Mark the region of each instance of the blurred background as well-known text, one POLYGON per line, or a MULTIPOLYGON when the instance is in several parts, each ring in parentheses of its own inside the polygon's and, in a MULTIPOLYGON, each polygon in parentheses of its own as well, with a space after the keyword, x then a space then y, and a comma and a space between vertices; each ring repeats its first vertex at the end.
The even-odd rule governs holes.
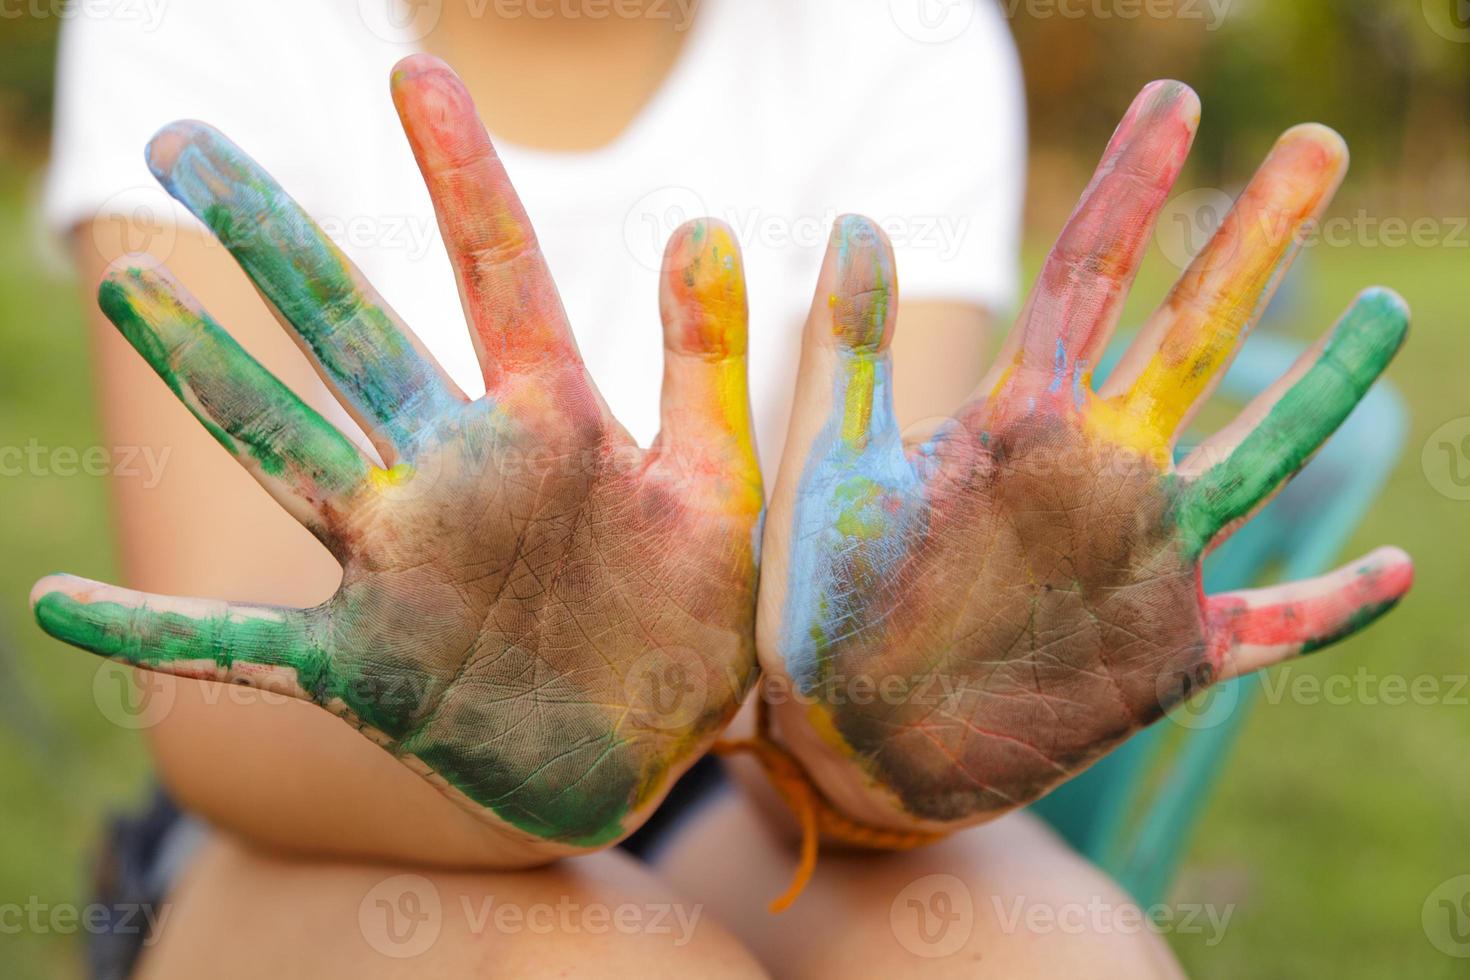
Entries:
MULTIPOLYGON (((1470 976, 1470 897, 1470 857, 1470 256, 1470 4, 1454 0, 1170 0, 1171 16, 1145 16, 1145 0, 997 1, 1006 9, 1024 60, 1032 130, 1026 268, 1033 270, 1075 199, 1123 107, 1147 79, 1168 76, 1188 81, 1202 95, 1205 117, 1180 192, 1235 193, 1284 127, 1313 119, 1339 129, 1353 149, 1353 170, 1329 214, 1330 233, 1305 250, 1268 328, 1307 339, 1326 328, 1361 287, 1378 282, 1402 292, 1415 311, 1411 341, 1388 375, 1412 412, 1407 447, 1380 500, 1347 551, 1358 555, 1383 542, 1404 546, 1419 565, 1416 588, 1392 619, 1329 655, 1291 666, 1292 684, 1267 687, 1199 825, 1173 900, 1210 902, 1231 912, 1223 932, 1175 930, 1170 937, 1192 976, 1204 977, 1470 976), (1306 696, 1299 678, 1359 677, 1339 695, 1306 696)), ((0 485, 0 728, 0 905, 86 903, 90 854, 102 815, 139 802, 148 789, 148 767, 138 729, 147 724, 146 706, 129 702, 115 675, 44 637, 29 619, 25 596, 38 574, 65 567, 99 568, 95 556, 110 549, 106 478, 66 469, 58 456, 47 474, 7 467, 0 485)), ((99 445, 82 308, 65 257, 34 216, 46 151, 59 2, 0 4, 0 445, 89 448, 99 445)), ((16 918, 0 916, 0 971, 9 976, 73 975, 82 968, 79 928, 15 929, 16 918)), ((1178 273, 1179 252, 1202 242, 1200 208, 1184 208, 1161 235, 1129 308, 1135 325, 1178 273)))

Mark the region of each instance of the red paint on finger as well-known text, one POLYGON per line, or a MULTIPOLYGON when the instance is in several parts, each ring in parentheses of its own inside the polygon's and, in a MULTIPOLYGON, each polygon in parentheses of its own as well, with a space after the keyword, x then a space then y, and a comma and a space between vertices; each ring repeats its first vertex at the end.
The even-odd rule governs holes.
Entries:
POLYGON ((1240 593, 1210 599, 1211 616, 1232 645, 1301 647, 1300 653, 1310 653, 1362 629, 1395 605, 1411 587, 1413 576, 1412 562, 1400 552, 1378 553, 1344 574, 1342 580, 1321 592, 1285 602, 1253 604, 1240 593))
POLYGON ((1119 125, 1089 185, 1048 258, 1019 328, 1025 330, 1021 361, 1031 367, 1032 386, 1065 398, 1071 397, 1069 373, 1090 374, 1117 317, 1150 238, 1154 223, 1186 160, 1199 121, 1199 102, 1192 90, 1179 82, 1163 81, 1150 84, 1140 93, 1119 125))

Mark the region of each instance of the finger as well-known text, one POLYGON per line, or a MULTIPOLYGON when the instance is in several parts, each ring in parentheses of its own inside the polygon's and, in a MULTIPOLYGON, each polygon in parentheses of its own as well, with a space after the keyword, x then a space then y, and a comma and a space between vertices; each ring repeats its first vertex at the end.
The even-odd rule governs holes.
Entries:
POLYGON ((1047 259, 997 367, 1020 366, 1029 390, 1038 387, 1072 398, 1074 387, 1087 381, 1114 328, 1158 216, 1185 161, 1199 121, 1199 99, 1189 87, 1175 81, 1159 81, 1148 84, 1136 98, 1114 134, 1091 181, 1047 259))
POLYGON ((835 222, 803 338, 803 348, 785 454, 802 462, 781 472, 800 471, 814 453, 828 460, 861 454, 875 444, 884 442, 902 448, 892 403, 892 374, 889 350, 896 314, 898 293, 892 249, 884 232, 867 217, 848 215, 835 222))
POLYGON ((1335 328, 1297 361, 1289 373, 1251 402, 1236 420, 1200 445, 1181 465, 1178 473, 1185 485, 1176 508, 1185 547, 1195 554, 1203 551, 1226 531, 1269 500, 1347 417, 1395 355, 1407 334, 1408 308, 1402 299, 1387 289, 1370 289, 1361 294, 1335 328))
POLYGON ((819 676, 831 639, 862 627, 852 613, 850 598, 881 577, 887 564, 902 554, 904 537, 911 534, 914 505, 919 498, 919 477, 907 457, 893 411, 890 348, 898 300, 894 258, 886 235, 868 218, 848 215, 835 222, 805 330, 789 431, 771 505, 772 516, 762 552, 765 571, 788 580, 783 608, 762 613, 762 622, 782 624, 781 657, 766 668, 786 672, 801 691, 809 692, 819 676))
POLYGON ((1269 588, 1231 592, 1209 597, 1207 611, 1221 659, 1217 666, 1218 680, 1244 675, 1299 655, 1315 652, 1361 630, 1392 609, 1410 588, 1414 572, 1409 556, 1397 548, 1381 548, 1355 563, 1321 577, 1269 588))
POLYGON ((581 362, 558 293, 541 252, 531 224, 460 79, 441 60, 421 53, 400 61, 392 73, 392 96, 434 205, 456 275, 487 386, 493 390, 499 373, 542 367, 580 367, 581 362))
POLYGON ((464 401, 465 397, 335 244, 259 165, 218 132, 201 123, 184 121, 167 125, 148 143, 148 166, 169 193, 186 206, 225 245, 314 362, 318 370, 391 465, 433 421, 464 401))
POLYGON ((119 662, 184 677, 241 684, 318 702, 328 683, 329 663, 311 610, 159 596, 127 590, 68 575, 52 575, 36 583, 30 599, 39 626, 54 638, 119 662))
POLYGON ((687 223, 675 231, 667 246, 660 297, 665 346, 659 454, 693 470, 704 471, 729 489, 730 497, 742 499, 759 509, 764 502, 754 439, 747 382, 747 296, 739 248, 729 227, 719 221, 701 220, 687 223))
POLYGON ((357 447, 243 350, 166 271, 143 256, 127 256, 111 264, 99 289, 99 307, 187 408, 287 511, 332 545, 331 519, 354 491, 363 486, 373 468, 357 447))
POLYGON ((1116 398, 1123 414, 1141 428, 1146 444, 1169 448, 1202 402, 1213 391, 1247 331, 1254 325, 1298 248, 1303 226, 1321 215, 1346 172, 1348 153, 1341 136, 1322 126, 1304 124, 1283 135, 1203 251, 1196 258, 1141 333, 1101 391, 1103 397, 1116 398))

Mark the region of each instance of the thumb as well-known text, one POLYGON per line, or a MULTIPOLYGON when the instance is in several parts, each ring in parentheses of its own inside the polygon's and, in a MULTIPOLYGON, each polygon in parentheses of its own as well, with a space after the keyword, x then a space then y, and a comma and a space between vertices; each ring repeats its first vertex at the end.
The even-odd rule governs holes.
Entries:
POLYGON ((703 218, 685 224, 675 231, 666 248, 659 303, 664 333, 664 373, 661 404, 661 429, 656 448, 662 464, 678 468, 680 475, 714 479, 728 501, 752 504, 757 511, 764 503, 754 439, 747 379, 748 312, 745 283, 739 248, 727 224, 703 218))
POLYGON ((887 237, 873 221, 850 214, 839 219, 834 226, 805 330, 795 396, 772 510, 780 509, 783 497, 788 506, 807 463, 814 453, 828 454, 834 450, 861 453, 878 437, 897 433, 892 400, 892 376, 889 349, 896 317, 898 294, 893 253, 887 237))

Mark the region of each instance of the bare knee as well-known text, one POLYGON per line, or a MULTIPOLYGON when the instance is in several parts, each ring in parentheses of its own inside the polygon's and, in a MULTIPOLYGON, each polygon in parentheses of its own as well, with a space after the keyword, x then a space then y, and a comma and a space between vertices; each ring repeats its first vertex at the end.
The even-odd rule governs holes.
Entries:
POLYGON ((535 871, 510 873, 450 872, 352 864, 312 863, 262 855, 230 842, 215 841, 201 854, 169 900, 156 941, 146 953, 139 975, 152 980, 199 976, 292 978, 299 977, 511 976, 588 975, 762 977, 755 959, 699 905, 682 899, 628 858, 610 852, 535 871))
POLYGON ((1025 978, 1062 976, 1168 978, 1183 976, 1169 949, 1145 923, 1140 909, 1109 879, 1026 814, 1016 814, 927 848, 904 853, 824 852, 810 887, 787 913, 772 916, 764 905, 785 887, 795 860, 788 846, 740 795, 732 794, 711 807, 675 839, 658 861, 659 871, 694 900, 705 902, 761 959, 776 976, 793 978, 841 975, 855 978, 888 976, 1025 978))

